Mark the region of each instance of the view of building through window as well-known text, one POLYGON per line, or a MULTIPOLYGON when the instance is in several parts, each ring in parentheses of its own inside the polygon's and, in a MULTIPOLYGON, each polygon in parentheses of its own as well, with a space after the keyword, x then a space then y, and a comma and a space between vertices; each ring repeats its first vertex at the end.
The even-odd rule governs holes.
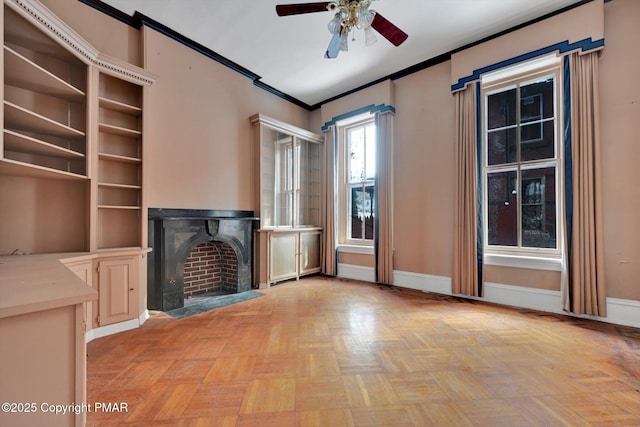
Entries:
POLYGON ((558 207, 556 189, 558 166, 556 97, 556 76, 552 75, 529 81, 523 80, 510 83, 486 93, 486 119, 485 152, 487 241, 489 245, 512 247, 547 248, 557 248, 557 215, 558 207))

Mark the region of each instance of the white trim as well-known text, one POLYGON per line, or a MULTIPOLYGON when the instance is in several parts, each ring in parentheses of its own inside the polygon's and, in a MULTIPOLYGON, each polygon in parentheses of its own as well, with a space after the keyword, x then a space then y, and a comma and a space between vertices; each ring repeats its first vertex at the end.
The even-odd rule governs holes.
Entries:
POLYGON ((140 315, 138 318, 139 326, 142 326, 150 317, 149 313, 147 309, 145 309, 140 315))
POLYGON ((137 319, 133 319, 126 321, 91 329, 85 333, 85 342, 88 343, 95 339, 100 338, 122 332, 138 328, 150 317, 148 310, 145 309, 137 319))
POLYGON ((308 140, 315 143, 324 143, 324 139, 322 135, 300 128, 270 117, 260 113, 250 116, 250 121, 252 125, 260 124, 283 132, 304 140, 308 140))
POLYGON ((447 295, 451 295, 451 279, 448 277, 409 272, 394 270, 394 284, 392 285, 427 292, 432 292, 447 295))
POLYGON ((610 323, 640 328, 640 301, 612 298, 607 298, 607 308, 608 316, 604 317, 581 315, 576 317, 593 319, 594 320, 610 323))
MULTIPOLYGON (((576 315, 562 310, 562 297, 560 291, 549 290, 486 282, 483 287, 485 296, 481 298, 455 294, 457 297, 493 303, 506 306, 525 308, 574 317, 594 320, 614 324, 640 328, 640 301, 607 297, 607 307, 608 317, 585 315, 576 315)), ((394 285, 401 287, 446 295, 453 295, 451 291, 451 279, 448 277, 401 271, 395 270, 394 275, 394 285)))
POLYGON ((513 79, 515 75, 518 77, 540 72, 541 68, 543 70, 558 68, 561 66, 562 57, 556 53, 553 53, 538 57, 532 60, 521 62, 486 73, 481 76, 480 80, 483 86, 489 86, 492 84, 506 80, 513 79))
POLYGON ((340 253, 365 254, 363 255, 374 255, 374 247, 372 246, 357 245, 339 244, 337 247, 337 251, 340 253))
POLYGON ((562 300, 560 291, 556 291, 541 289, 486 282, 483 284, 484 294, 484 298, 478 298, 481 300, 502 305, 525 308, 561 314, 568 314, 562 310, 562 300))
POLYGON ((530 256, 490 253, 485 253, 484 258, 484 265, 490 265, 531 269, 554 271, 562 271, 562 259, 556 258, 534 257, 530 256))
POLYGON ((343 278, 363 281, 370 282, 375 282, 375 271, 373 267, 368 267, 356 265, 340 263, 338 265, 338 272, 337 277, 343 278))

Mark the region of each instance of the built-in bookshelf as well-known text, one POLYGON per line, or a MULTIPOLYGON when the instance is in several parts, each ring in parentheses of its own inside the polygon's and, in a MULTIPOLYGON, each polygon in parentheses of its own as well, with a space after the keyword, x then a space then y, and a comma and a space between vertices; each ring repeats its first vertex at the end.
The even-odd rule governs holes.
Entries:
POLYGON ((4 119, 2 161, 0 165, 0 172, 30 176, 37 176, 55 179, 75 179, 82 180, 87 178, 86 97, 87 65, 45 35, 11 9, 4 8, 4 38, 3 49, 4 71, 4 94, 3 105, 4 119))
POLYGON ((104 74, 99 75, 99 127, 98 150, 98 249, 104 249, 118 247, 141 246, 141 242, 142 176, 142 88, 138 85, 104 74))
POLYGON ((260 227, 256 235, 256 247, 255 260, 256 270, 255 279, 259 287, 267 287, 276 282, 295 278, 320 271, 320 252, 322 231, 320 210, 321 184, 321 164, 323 149, 322 136, 260 114, 256 114, 250 118, 255 130, 255 141, 254 162, 256 169, 255 181, 257 214, 260 218, 260 227))
POLYGON ((3 22, 0 73, 3 84, 0 88, 2 131, 0 142, 0 204, 3 220, 0 224, 0 254, 59 252, 90 252, 103 249, 110 253, 120 248, 145 248, 146 214, 142 195, 143 155, 142 124, 143 88, 154 80, 144 69, 99 52, 37 0, 5 0, 0 8, 0 18, 3 22))

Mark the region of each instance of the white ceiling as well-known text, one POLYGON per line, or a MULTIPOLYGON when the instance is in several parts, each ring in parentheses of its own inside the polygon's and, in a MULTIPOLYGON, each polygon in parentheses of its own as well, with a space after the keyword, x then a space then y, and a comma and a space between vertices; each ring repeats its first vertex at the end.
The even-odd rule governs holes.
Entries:
POLYGON ((193 40, 261 77, 260 81, 309 105, 315 105, 325 100, 474 42, 576 3, 579 0, 375 0, 371 7, 409 35, 405 43, 396 48, 378 34, 378 43, 365 48, 363 31, 356 31, 356 42, 349 40, 349 52, 341 52, 336 60, 323 58, 331 36, 326 25, 332 17, 331 11, 283 17, 277 17, 275 10, 275 4, 306 3, 310 1, 281 0, 101 0, 105 3, 129 15, 137 11, 189 39, 193 40))

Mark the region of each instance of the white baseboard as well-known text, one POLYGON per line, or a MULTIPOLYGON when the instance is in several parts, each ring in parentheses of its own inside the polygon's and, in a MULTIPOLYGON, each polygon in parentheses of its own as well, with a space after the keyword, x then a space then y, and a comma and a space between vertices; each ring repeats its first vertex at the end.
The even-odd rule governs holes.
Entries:
POLYGON ((477 299, 502 305, 511 306, 562 314, 566 314, 562 309, 562 299, 560 291, 556 291, 541 289, 486 282, 483 284, 484 290, 484 297, 477 299))
POLYGON ((427 292, 431 292, 448 295, 451 295, 451 279, 448 277, 400 271, 394 270, 394 285, 397 286, 427 292))
POLYGON ((140 315, 138 318, 139 324, 139 326, 142 326, 149 318, 150 317, 149 312, 146 308, 140 315))
MULTIPOLYGON (((607 317, 569 314, 562 310, 562 297, 560 291, 555 291, 494 283, 484 282, 484 297, 481 298, 455 294, 460 297, 499 304, 507 306, 519 307, 582 318, 586 318, 613 324, 635 327, 640 328, 640 301, 629 300, 614 298, 607 298, 607 317)), ((401 287, 447 295, 453 295, 451 291, 451 279, 448 277, 400 271, 394 271, 394 285, 401 287)))
POLYGON ((149 314, 148 310, 144 310, 142 314, 137 319, 133 319, 126 321, 91 329, 85 333, 85 342, 88 343, 95 339, 111 335, 117 333, 122 332, 140 327, 149 318, 149 314))
POLYGON ((337 277, 343 278, 364 281, 371 282, 375 282, 375 271, 373 267, 368 267, 356 265, 347 264, 339 263, 338 268, 337 277))

